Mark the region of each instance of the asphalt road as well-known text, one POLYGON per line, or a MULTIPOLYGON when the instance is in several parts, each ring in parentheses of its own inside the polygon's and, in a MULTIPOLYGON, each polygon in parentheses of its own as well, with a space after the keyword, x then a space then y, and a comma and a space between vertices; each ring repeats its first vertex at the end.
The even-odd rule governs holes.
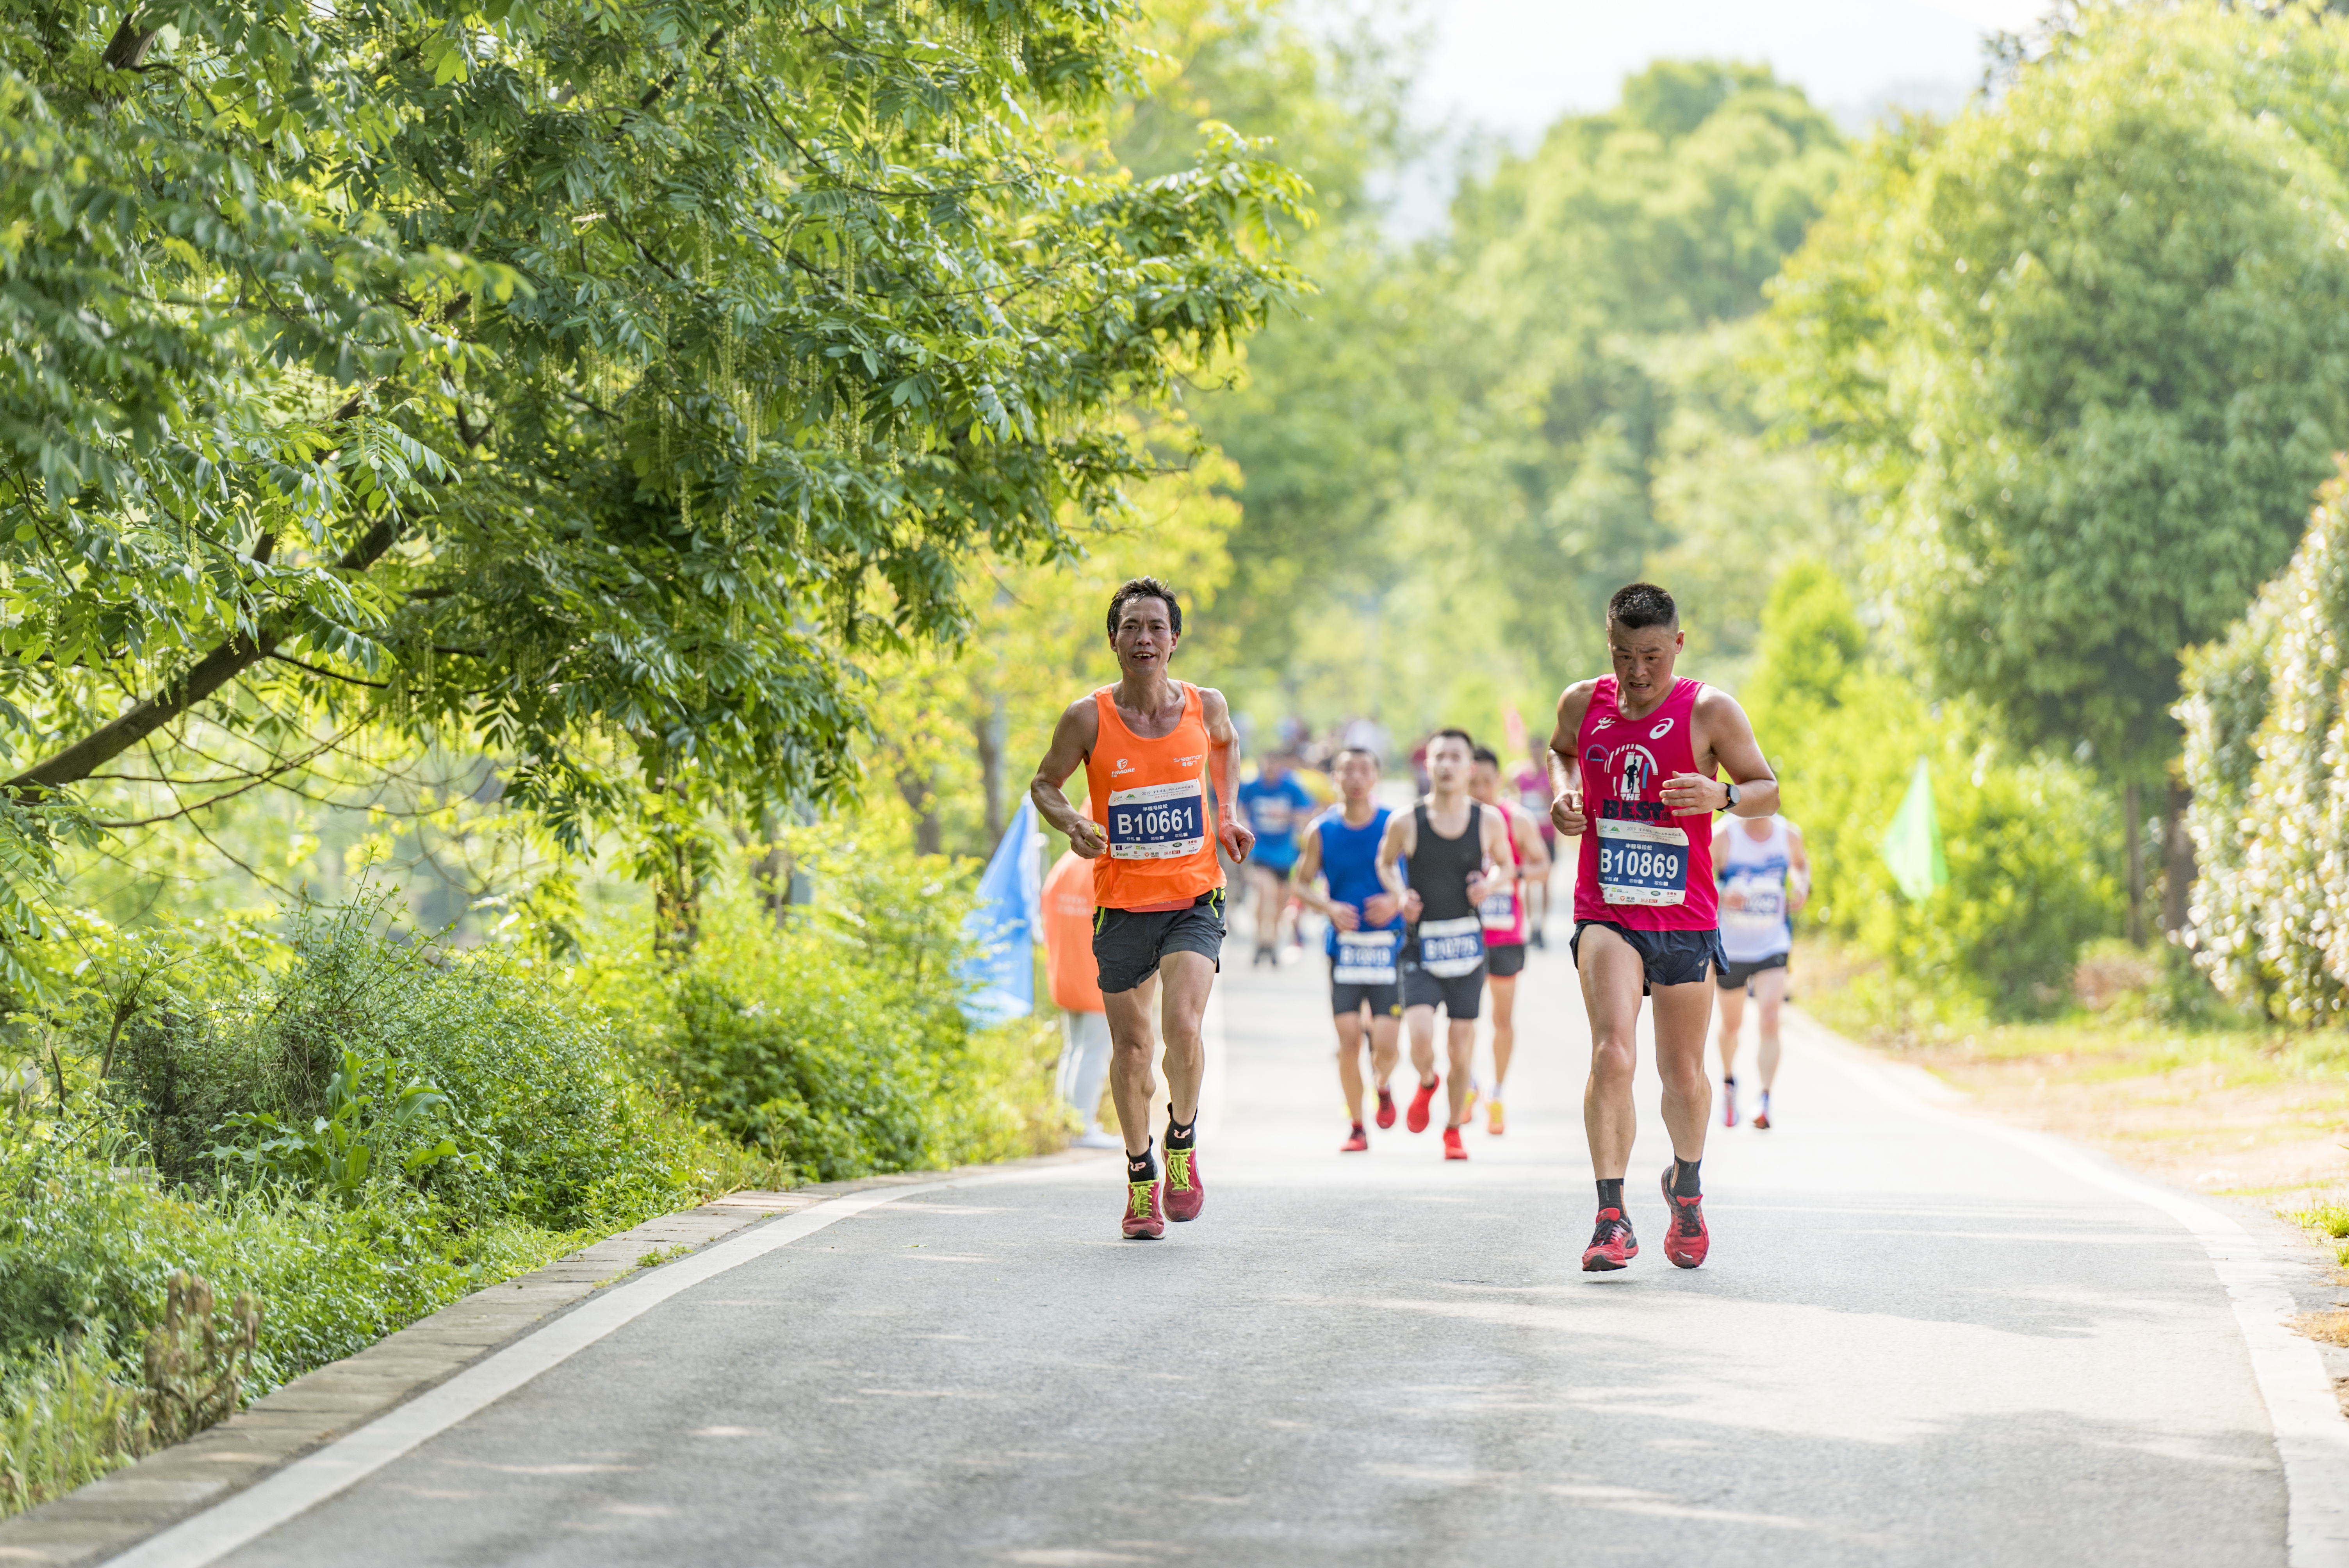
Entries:
POLYGON ((905 1198, 856 1215, 686 1291, 224 1561, 244 1565, 1159 1563, 2282 1563, 2283 1474, 2242 1336, 2204 1250, 2169 1217, 2080 1180, 1984 1130, 1889 1103, 1837 1055, 1790 1046, 1774 1130, 1716 1132, 1705 1163, 1713 1259, 1694 1273, 1665 1263, 1657 1173, 1668 1157, 1649 1077, 1630 1191, 1645 1251, 1623 1274, 1578 1271, 1594 1205, 1578 1109, 1587 1047, 1563 954, 1537 955, 1525 991, 1510 1131, 1447 1165, 1434 1135, 1375 1134, 1371 1154, 1343 1156, 1319 965, 1225 977, 1226 1039, 1201 1151, 1206 1212, 1155 1244, 1118 1240, 1119 1176, 1111 1163, 905 1198))

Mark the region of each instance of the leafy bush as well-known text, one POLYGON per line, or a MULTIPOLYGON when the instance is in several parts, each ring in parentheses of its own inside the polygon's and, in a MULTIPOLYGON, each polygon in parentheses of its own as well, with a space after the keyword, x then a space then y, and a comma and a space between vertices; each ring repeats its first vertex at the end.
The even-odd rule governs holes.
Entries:
POLYGON ((308 1171, 307 1181, 347 1188, 353 1183, 327 1176, 332 1160, 356 1158, 355 1137, 366 1144, 370 1172, 403 1179, 470 1223, 506 1215, 556 1232, 645 1217, 681 1200, 700 1179, 689 1167, 701 1150, 647 1096, 610 1022, 585 1007, 554 972, 507 952, 449 954, 382 931, 389 892, 377 890, 339 911, 296 910, 285 969, 274 974, 201 950, 156 984, 157 998, 121 1031, 115 1087, 168 1181, 206 1184, 217 1179, 221 1148, 243 1149, 246 1167, 308 1171), (371 1077, 391 1107, 336 1104, 338 1075, 352 1069, 371 1077), (415 1085, 444 1098, 432 1115, 398 1117, 396 1102, 415 1085), (320 1140, 316 1160, 285 1145, 320 1140), (432 1158, 445 1139, 461 1158, 432 1158))
POLYGON ((2349 480, 2337 478, 2323 488, 2299 551, 2225 639, 2188 654, 2178 714, 2187 730, 2183 770, 2194 798, 2187 818, 2200 871, 2190 912, 2191 934, 2199 960, 2228 998, 2288 1022, 2313 1023, 2338 1020, 2349 995, 2349 738, 2342 686, 2349 672, 2343 631, 2349 626, 2349 480))
POLYGON ((745 889, 714 895, 704 913, 702 943, 683 964, 663 965, 646 943, 582 971, 588 993, 623 1014, 650 1062, 696 1113, 730 1138, 776 1157, 813 1180, 830 1180, 1033 1152, 1058 1146, 1066 1132, 1050 1090, 1056 1043, 1032 1022, 975 1033, 959 1009, 968 987, 957 975, 969 901, 967 873, 943 859, 905 853, 895 835, 851 828, 811 830, 793 841, 794 863, 813 872, 820 896, 786 928, 745 889))
POLYGON ((1906 1012, 1950 1002, 2002 1016, 2043 1014, 2067 1006, 2072 970, 2083 944, 2117 930, 2123 906, 2115 872, 2120 837, 2112 801, 2084 770, 2061 758, 2013 755, 1988 738, 1985 717, 1963 702, 1930 707, 1909 679, 1868 659, 1866 638, 1844 586, 1824 564, 1792 564, 1773 589, 1747 707, 1784 789, 1785 813, 1803 829, 1814 862, 1814 892, 1805 917, 1886 964, 1887 1007, 1906 1012), (1897 888, 1878 846, 1921 755, 1931 771, 1950 882, 1923 902, 1910 901, 1897 888))

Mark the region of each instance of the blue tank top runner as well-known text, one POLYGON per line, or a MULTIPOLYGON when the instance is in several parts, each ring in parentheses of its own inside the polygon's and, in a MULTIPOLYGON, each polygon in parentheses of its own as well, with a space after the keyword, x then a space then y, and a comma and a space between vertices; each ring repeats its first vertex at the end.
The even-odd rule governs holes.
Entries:
MULTIPOLYGON (((1392 811, 1381 806, 1368 823, 1359 828, 1346 824, 1341 808, 1331 808, 1316 820, 1309 830, 1320 833, 1322 866, 1330 899, 1361 909, 1371 898, 1384 891, 1376 870, 1377 852, 1392 811)), ((1404 922, 1399 915, 1381 926, 1364 923, 1364 931, 1395 932, 1398 944, 1404 922)), ((1327 951, 1333 959, 1340 955, 1340 934, 1333 925, 1327 934, 1327 951)))

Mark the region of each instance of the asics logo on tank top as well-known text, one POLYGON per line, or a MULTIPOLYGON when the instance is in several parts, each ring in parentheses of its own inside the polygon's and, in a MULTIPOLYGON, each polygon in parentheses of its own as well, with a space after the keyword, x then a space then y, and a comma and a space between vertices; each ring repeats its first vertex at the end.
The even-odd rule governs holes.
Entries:
POLYGON ((1649 735, 1651 739, 1661 739, 1671 728, 1674 721, 1671 717, 1667 717, 1650 730, 1649 735))

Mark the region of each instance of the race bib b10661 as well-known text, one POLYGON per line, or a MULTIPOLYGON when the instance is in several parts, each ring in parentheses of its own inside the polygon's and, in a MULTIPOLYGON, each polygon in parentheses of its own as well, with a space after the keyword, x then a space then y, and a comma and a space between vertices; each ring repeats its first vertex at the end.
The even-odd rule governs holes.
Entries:
POLYGON ((1598 868, 1601 894, 1606 903, 1617 904, 1677 905, 1685 902, 1690 845, 1686 832, 1677 826, 1601 818, 1594 824, 1599 834, 1598 868))
POLYGON ((1195 854, 1204 847, 1204 789, 1196 779, 1111 792, 1107 804, 1107 834, 1111 857, 1121 860, 1149 860, 1179 858, 1195 854))

